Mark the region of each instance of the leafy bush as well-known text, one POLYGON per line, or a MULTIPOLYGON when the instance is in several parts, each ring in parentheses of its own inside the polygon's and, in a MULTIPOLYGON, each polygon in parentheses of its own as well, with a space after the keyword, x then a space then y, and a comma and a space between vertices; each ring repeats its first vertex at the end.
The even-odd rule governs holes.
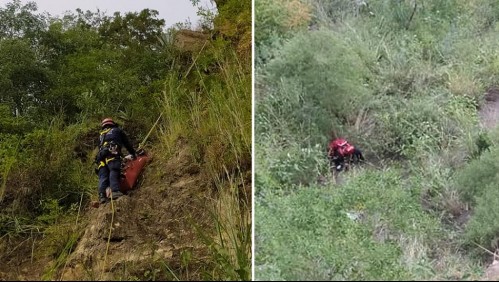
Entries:
POLYGON ((268 119, 277 130, 289 130, 295 134, 299 132, 310 133, 305 135, 286 136, 298 141, 305 140, 313 144, 323 142, 323 139, 316 139, 318 134, 329 134, 332 130, 339 129, 339 124, 346 119, 351 118, 369 100, 370 92, 366 85, 370 78, 370 72, 364 62, 364 55, 359 54, 356 49, 352 49, 349 43, 333 32, 319 31, 318 32, 298 34, 280 49, 278 56, 267 64, 264 75, 270 91, 263 99, 262 118, 257 115, 257 119, 268 119), (313 118, 309 117, 311 112, 315 114, 313 118), (306 127, 307 131, 303 131, 306 127))
POLYGON ((315 182, 318 176, 328 171, 328 163, 321 145, 318 144, 311 148, 301 148, 296 146, 284 148, 274 151, 273 157, 268 160, 268 166, 266 169, 273 177, 279 183, 283 185, 308 185, 315 182))
POLYGON ((304 28, 310 20, 310 8, 305 1, 297 0, 286 1, 280 0, 255 0, 255 10, 257 11, 255 14, 255 42, 260 47, 266 45, 272 44, 276 37, 286 37, 291 31, 295 31, 304 28))
POLYGON ((497 164, 499 159, 499 151, 495 147, 493 150, 485 152, 478 158, 472 161, 458 172, 455 179, 457 187, 465 200, 471 203, 476 203, 476 199, 486 196, 487 187, 492 183, 497 182, 498 172, 499 168, 497 164))
POLYGON ((466 227, 466 233, 465 238, 468 245, 474 247, 473 243, 477 243, 485 247, 494 249, 499 247, 499 224, 497 220, 499 216, 499 179, 496 175, 492 181, 482 186, 484 182, 480 182, 476 184, 481 191, 481 193, 476 196, 476 208, 474 209, 472 218, 466 227))
POLYGON ((413 264, 430 267, 427 263, 432 248, 442 234, 439 229, 439 223, 424 212, 418 204, 418 197, 408 189, 397 171, 375 172, 364 171, 352 178, 340 189, 322 189, 314 188, 302 189, 285 196, 270 193, 266 194, 265 205, 257 201, 255 214, 257 255, 255 263, 256 272, 256 279, 260 280, 274 278, 289 280, 315 279, 320 280, 363 280, 424 279, 428 273, 420 276, 413 264), (348 217, 359 213, 361 219, 353 220, 348 217), (407 244, 412 241, 416 243, 407 244))
MULTIPOLYGON (((497 42, 494 4, 487 0, 473 2, 441 0, 423 3, 419 1, 370 1, 359 10, 352 1, 316 0, 310 2, 314 9, 310 31, 289 33, 267 32, 266 43, 258 46, 256 52, 266 59, 257 65, 255 95, 255 140, 259 145, 255 150, 255 190, 256 202, 255 268, 258 279, 288 280, 293 279, 343 280, 356 279, 465 279, 479 275, 480 262, 468 253, 460 253, 463 242, 476 241, 494 247, 496 227, 486 216, 487 209, 495 215, 494 200, 487 202, 487 198, 497 196, 489 191, 497 180, 497 154, 495 138, 499 131, 484 134, 477 111, 487 90, 499 84, 497 52, 493 42, 497 42), (377 169, 372 171, 356 170, 343 175, 344 185, 322 186, 319 190, 308 178, 322 172, 320 162, 326 163, 326 157, 318 153, 310 158, 298 152, 302 148, 309 148, 311 144, 326 144, 329 136, 343 136, 362 148, 369 164, 377 169), (461 232, 469 207, 476 212, 466 232, 461 232), (485 19, 478 19, 479 9, 490 8, 485 19), (364 214, 360 221, 351 221, 348 217, 354 217, 364 214)), ((270 8, 264 12, 267 20, 281 20, 270 8)))

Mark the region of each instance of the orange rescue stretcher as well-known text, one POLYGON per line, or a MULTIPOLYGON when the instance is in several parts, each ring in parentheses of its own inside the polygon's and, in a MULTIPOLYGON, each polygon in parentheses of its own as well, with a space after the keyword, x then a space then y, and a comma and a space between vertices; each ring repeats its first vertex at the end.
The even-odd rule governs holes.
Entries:
POLYGON ((137 152, 137 157, 133 160, 129 158, 125 158, 122 164, 120 184, 120 191, 125 194, 134 189, 138 179, 144 168, 150 159, 150 156, 142 149, 137 152))

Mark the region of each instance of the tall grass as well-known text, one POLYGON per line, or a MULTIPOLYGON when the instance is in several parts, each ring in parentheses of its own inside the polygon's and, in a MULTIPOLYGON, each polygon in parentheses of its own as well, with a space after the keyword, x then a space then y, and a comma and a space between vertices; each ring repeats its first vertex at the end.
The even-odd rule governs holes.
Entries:
POLYGON ((422 4, 416 1, 369 1, 368 6, 356 10, 352 1, 316 0, 307 2, 313 7, 308 30, 283 30, 286 13, 279 14, 282 7, 262 4, 266 1, 257 0, 256 11, 268 25, 261 36, 264 40, 257 42, 255 135, 256 145, 255 181, 256 223, 255 270, 258 279, 301 279, 308 277, 324 279, 466 279, 479 276, 483 261, 472 255, 476 243, 497 249, 497 227, 490 215, 497 214, 494 163, 497 157, 494 140, 497 132, 484 132, 480 127, 479 111, 485 92, 497 85, 497 50, 490 44, 497 39, 498 18, 494 1, 434 1, 422 4), (344 136, 362 149, 372 168, 349 173, 343 185, 327 184, 318 189, 317 178, 329 177, 325 152, 328 139, 344 136), (363 213, 368 220, 354 223, 342 219, 345 212, 352 214, 363 213), (488 9, 486 21, 477 16, 488 9), (461 265, 463 272, 454 271, 461 265))
POLYGON ((207 279, 251 280, 251 211, 250 200, 245 196, 249 186, 247 174, 251 167, 251 72, 248 64, 241 62, 235 53, 215 45, 208 47, 197 55, 202 60, 206 57, 212 56, 211 68, 212 72, 207 74, 203 71, 205 63, 197 61, 197 57, 193 57, 192 64, 186 73, 182 73, 183 77, 189 76, 190 82, 176 80, 179 74, 173 74, 167 78, 161 104, 165 119, 161 125, 160 144, 167 154, 172 154, 177 148, 177 140, 182 139, 190 143, 191 152, 202 165, 216 187, 216 195, 212 202, 208 203, 206 208, 211 211, 215 230, 198 230, 199 235, 210 251, 214 269, 208 275, 207 279))
POLYGON ((197 226, 195 223, 191 223, 196 227, 198 234, 204 243, 209 249, 212 261, 213 269, 205 273, 205 278, 209 280, 221 280, 244 281, 251 280, 251 263, 252 230, 250 206, 247 199, 241 199, 239 188, 242 184, 244 190, 245 183, 240 183, 241 177, 237 176, 226 181, 217 181, 217 190, 219 194, 217 198, 212 200, 208 209, 214 222, 216 231, 211 235, 197 226))

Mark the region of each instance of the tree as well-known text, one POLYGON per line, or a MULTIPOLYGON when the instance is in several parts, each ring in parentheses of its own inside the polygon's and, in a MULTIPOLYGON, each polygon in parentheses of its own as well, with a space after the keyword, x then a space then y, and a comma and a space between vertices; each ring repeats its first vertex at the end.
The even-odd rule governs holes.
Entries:
POLYGON ((165 22, 163 19, 156 19, 159 13, 155 10, 145 9, 138 13, 126 13, 124 17, 118 12, 114 12, 114 17, 105 17, 102 23, 99 27, 99 33, 109 42, 120 48, 133 47, 141 46, 142 47, 152 47, 156 45, 159 37, 163 33, 163 29, 165 22))
POLYGON ((30 47, 27 41, 22 39, 9 39, 0 41, 0 75, 2 78, 0 81, 0 102, 10 104, 14 113, 18 116, 23 115, 25 111, 40 102, 43 94, 49 88, 49 80, 47 71, 37 60, 34 52, 30 47))
POLYGON ((44 15, 34 14, 37 10, 37 6, 35 2, 29 2, 22 6, 20 0, 14 0, 11 2, 6 4, 6 8, 0 8, 0 39, 5 38, 30 38, 34 44, 36 38, 40 31, 46 29, 46 19, 44 15))

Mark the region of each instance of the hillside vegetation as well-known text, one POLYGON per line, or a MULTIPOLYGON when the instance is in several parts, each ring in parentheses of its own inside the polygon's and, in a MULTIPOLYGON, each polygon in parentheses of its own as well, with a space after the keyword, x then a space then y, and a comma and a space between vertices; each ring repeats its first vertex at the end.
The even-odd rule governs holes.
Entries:
POLYGON ((198 7, 202 20, 201 28, 194 30, 186 23, 166 29, 156 10, 146 9, 139 12, 105 14, 77 9, 58 18, 38 11, 35 1, 25 4, 15 0, 0 8, 0 261, 0 279, 5 280, 115 279, 122 280, 185 280, 212 279, 249 280, 251 265, 251 47, 251 1, 216 1, 216 13, 198 7), (113 204, 92 208, 90 202, 97 200, 98 180, 93 165, 101 119, 111 116, 128 134, 135 148, 144 140, 143 147, 153 158, 141 177, 137 190, 113 204), (144 139, 152 128, 151 135, 144 139))
POLYGON ((377 0, 365 1, 333 0, 255 0, 256 87, 255 91, 255 278, 260 280, 469 280, 482 278, 495 250, 499 248, 498 164, 499 160, 497 117, 489 107, 497 107, 497 88, 499 81, 499 55, 497 47, 499 26, 499 2, 488 0, 462 1, 377 0), (329 170, 325 147, 332 136, 343 136, 364 151, 367 162, 342 175, 341 185, 335 182, 329 170))

